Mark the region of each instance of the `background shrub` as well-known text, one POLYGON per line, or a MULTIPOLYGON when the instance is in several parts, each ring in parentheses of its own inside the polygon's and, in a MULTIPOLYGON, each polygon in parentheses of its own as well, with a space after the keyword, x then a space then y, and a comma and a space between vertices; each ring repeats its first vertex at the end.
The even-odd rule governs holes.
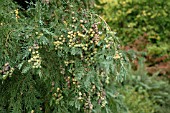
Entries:
POLYGON ((152 0, 139 0, 141 1, 133 0, 97 0, 96 5, 97 10, 111 27, 112 29, 121 40, 124 44, 124 48, 129 56, 131 60, 132 66, 129 70, 129 75, 125 83, 122 84, 126 86, 120 89, 123 93, 125 103, 129 109, 129 112, 136 113, 139 109, 139 112, 148 112, 165 113, 169 112, 169 93, 168 89, 170 85, 169 84, 169 77, 170 73, 169 60, 170 56, 169 52, 170 48, 169 43, 170 36, 169 32, 170 22, 169 15, 170 17, 169 8, 170 4, 168 0, 162 0, 158 1, 152 0), (141 109, 140 105, 144 106, 141 108, 149 108, 147 109, 141 109), (136 100, 141 103, 135 104, 136 100), (141 99, 144 95, 145 99, 141 99), (131 95, 135 93, 137 95, 131 95), (135 102, 132 102, 133 99, 135 102), (146 104, 145 102, 150 103, 146 104))

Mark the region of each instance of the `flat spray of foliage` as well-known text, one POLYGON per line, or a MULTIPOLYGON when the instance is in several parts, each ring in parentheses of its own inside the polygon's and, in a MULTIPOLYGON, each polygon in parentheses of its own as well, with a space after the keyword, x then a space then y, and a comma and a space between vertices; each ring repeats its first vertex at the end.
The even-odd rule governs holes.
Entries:
POLYGON ((9 112, 16 113, 39 113, 43 112, 48 113, 78 113, 83 112, 88 113, 92 112, 97 113, 113 113, 118 109, 116 99, 117 95, 113 83, 117 81, 122 81, 126 74, 125 65, 125 58, 119 47, 117 38, 103 19, 88 8, 83 8, 85 2, 75 1, 68 1, 60 0, 58 1, 52 2, 48 5, 37 2, 33 8, 32 7, 25 11, 19 11, 11 1, 5 1, 1 2, 0 19, 0 69, 0 83, 1 81, 0 90, 0 112, 3 113, 9 112))

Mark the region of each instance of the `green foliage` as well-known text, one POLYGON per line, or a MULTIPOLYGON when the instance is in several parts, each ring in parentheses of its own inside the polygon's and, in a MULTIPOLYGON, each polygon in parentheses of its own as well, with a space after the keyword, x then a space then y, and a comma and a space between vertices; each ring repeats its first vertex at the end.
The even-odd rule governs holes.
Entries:
POLYGON ((157 55, 158 56, 164 54, 169 54, 170 56, 169 52, 170 48, 170 45, 169 45, 165 43, 160 43, 162 44, 158 44, 161 46, 151 45, 147 46, 148 54, 151 55, 157 55))
POLYGON ((120 92, 123 96, 123 101, 125 105, 126 105, 128 109, 128 113, 154 113, 154 105, 152 101, 153 100, 150 100, 148 92, 147 93, 144 89, 145 92, 140 93, 140 92, 135 91, 135 88, 131 86, 125 86, 125 87, 120 89, 120 92))
MULTIPOLYGON (((144 112, 149 113, 153 112, 160 113, 166 113, 170 112, 169 109, 169 100, 170 96, 169 87, 170 89, 169 80, 161 80, 161 78, 156 75, 165 75, 168 79, 169 75, 169 68, 168 64, 169 64, 170 49, 169 45, 170 33, 169 31, 170 27, 170 1, 168 0, 108 0, 97 0, 96 5, 98 12, 100 12, 102 16, 111 27, 112 30, 114 31, 124 44, 127 50, 132 49, 136 51, 134 62, 136 66, 134 71, 131 67, 129 70, 129 75, 124 83, 125 87, 121 87, 119 91, 123 93, 125 103, 130 112, 134 113, 139 112, 139 113, 144 112), (144 68, 150 65, 152 74, 155 73, 152 77, 148 76, 147 72, 148 68, 146 69, 144 68), (145 56, 146 64, 144 64, 144 59, 141 64, 141 56, 145 56), (165 69, 162 74, 158 72, 162 70, 160 69, 165 69), (145 54, 142 53, 145 52, 145 54)), ((128 55, 133 56, 133 54, 131 53, 128 55)))
MULTIPOLYGON (((161 43, 169 45, 169 41, 170 33, 169 31, 170 27, 170 12, 169 14, 170 6, 170 1, 168 0, 161 0, 157 1, 149 0, 139 0, 141 1, 135 0, 99 0, 101 4, 102 3, 105 3, 105 5, 101 7, 100 8, 100 5, 95 6, 100 9, 103 16, 114 31, 117 32, 118 37, 120 37, 126 46, 127 43, 132 42, 140 36, 143 36, 143 34, 147 35, 147 39, 151 42, 156 46, 161 47, 161 43)), ((164 50, 165 49, 161 48, 160 49, 164 51, 164 50)), ((167 49, 166 52, 170 52, 167 49)))
POLYGON ((169 97, 170 92, 169 90, 170 88, 169 81, 166 81, 159 78, 156 74, 152 76, 148 76, 145 67, 143 59, 141 57, 139 68, 135 71, 133 71, 130 67, 129 71, 129 75, 124 83, 125 87, 121 87, 120 90, 121 93, 122 91, 124 95, 124 99, 125 103, 129 109, 129 111, 133 113, 137 113, 137 111, 140 113, 144 112, 145 113, 152 113, 150 112, 159 113, 166 113, 170 111, 169 102, 170 104, 170 95, 169 97))
POLYGON ((0 65, 1 69, 0 76, 0 80, 2 83, 0 86, 1 93, 0 94, 0 112, 4 112, 21 113, 25 112, 38 113, 44 112, 49 113, 55 112, 60 113, 77 113, 81 112, 108 113, 116 112, 119 108, 117 96, 115 96, 116 92, 114 87, 113 80, 122 81, 126 74, 125 64, 127 60, 122 51, 118 47, 118 42, 117 38, 103 19, 92 11, 83 7, 84 2, 77 0, 71 0, 66 2, 62 0, 57 1, 52 1, 49 5, 38 2, 32 7, 25 11, 18 10, 15 4, 10 1, 5 1, 1 3, 0 24, 1 22, 0 31, 0 38, 1 36, 0 45, 1 46, 0 53, 0 65))

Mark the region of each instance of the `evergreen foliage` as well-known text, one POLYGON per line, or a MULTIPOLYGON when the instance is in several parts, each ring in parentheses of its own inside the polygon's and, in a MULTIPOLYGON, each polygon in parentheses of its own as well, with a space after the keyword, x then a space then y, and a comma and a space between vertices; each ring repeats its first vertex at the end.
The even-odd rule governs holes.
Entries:
POLYGON ((119 43, 114 33, 110 29, 106 22, 99 16, 92 11, 87 5, 90 1, 85 2, 77 0, 71 0, 63 1, 65 0, 52 1, 49 5, 38 2, 32 7, 25 11, 20 11, 13 2, 9 0, 1 1, 0 12, 0 47, 1 45, 0 54, 0 80, 2 84, 0 86, 0 112, 4 113, 8 112, 15 113, 42 113, 40 112, 49 113, 78 113, 83 112, 88 113, 92 112, 97 113, 114 113, 121 108, 121 102, 117 98, 117 93, 113 84, 116 80, 121 81, 125 78, 126 72, 125 66, 127 61, 128 61, 123 53, 119 48, 119 43))
POLYGON ((134 70, 130 68, 128 74, 126 81, 122 82, 124 83, 124 86, 119 88, 119 92, 124 96, 123 101, 130 113, 132 112, 133 113, 167 113, 170 111, 169 102, 170 104, 170 95, 169 97, 170 92, 170 88, 169 81, 167 80, 162 80, 157 74, 150 76, 149 77, 145 68, 144 59, 145 58, 140 58, 140 64, 137 70, 134 70))

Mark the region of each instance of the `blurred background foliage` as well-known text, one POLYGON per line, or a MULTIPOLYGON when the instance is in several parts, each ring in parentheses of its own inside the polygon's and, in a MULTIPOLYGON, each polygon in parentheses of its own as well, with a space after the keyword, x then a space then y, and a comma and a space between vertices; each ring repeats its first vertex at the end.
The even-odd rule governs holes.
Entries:
POLYGON ((132 67, 129 70, 129 75, 123 85, 125 87, 121 87, 119 91, 122 93, 123 100, 127 108, 129 113, 169 113, 170 111, 169 102, 170 104, 170 90, 169 92, 170 86, 170 34, 170 0, 96 0, 95 7, 100 14, 106 21, 112 29, 120 39, 123 44, 122 48, 127 52, 127 54, 131 60, 132 67))

